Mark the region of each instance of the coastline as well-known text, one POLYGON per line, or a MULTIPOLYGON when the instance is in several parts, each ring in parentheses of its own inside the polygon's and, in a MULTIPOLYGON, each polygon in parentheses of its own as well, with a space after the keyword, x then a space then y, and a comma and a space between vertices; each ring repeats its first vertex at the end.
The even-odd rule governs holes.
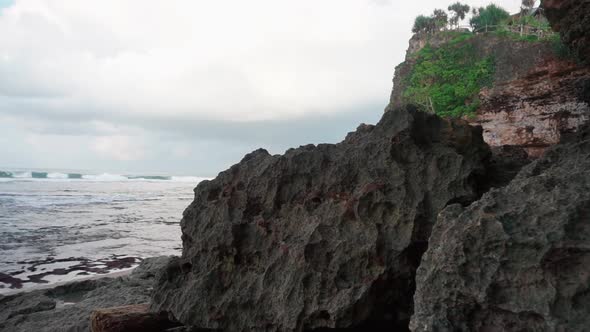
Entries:
POLYGON ((0 331, 88 331, 90 327, 90 314, 98 309, 128 305, 149 303, 153 286, 158 274, 168 262, 172 256, 145 258, 140 264, 135 267, 107 274, 89 276, 83 280, 79 280, 48 285, 40 285, 34 289, 19 291, 9 294, 0 295, 0 331))

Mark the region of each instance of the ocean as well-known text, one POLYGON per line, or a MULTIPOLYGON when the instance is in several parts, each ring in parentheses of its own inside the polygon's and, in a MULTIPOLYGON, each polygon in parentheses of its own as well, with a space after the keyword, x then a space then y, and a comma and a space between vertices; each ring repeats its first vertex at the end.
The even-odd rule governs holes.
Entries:
POLYGON ((117 174, 72 171, 16 170, 0 170, 0 294, 7 294, 73 280, 114 273, 132 269, 145 257, 181 254, 180 223, 183 211, 193 199, 193 188, 204 178, 161 175, 117 174))

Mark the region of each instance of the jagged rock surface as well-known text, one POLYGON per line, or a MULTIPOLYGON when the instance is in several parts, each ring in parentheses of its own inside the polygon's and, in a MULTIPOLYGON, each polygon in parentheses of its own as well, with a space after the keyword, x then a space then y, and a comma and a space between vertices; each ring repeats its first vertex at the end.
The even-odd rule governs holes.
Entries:
POLYGON ((483 160, 489 157, 489 150, 481 138, 481 129, 467 126, 463 123, 446 120, 410 108, 388 112, 376 126, 362 125, 341 143, 302 147, 288 151, 282 156, 272 156, 263 150, 255 151, 212 181, 203 181, 195 190, 195 201, 186 209, 182 223, 183 255, 169 265, 154 293, 152 309, 168 312, 185 325, 234 331, 296 331, 326 327, 407 327, 414 288, 414 274, 437 214, 449 203, 470 202, 479 197, 476 178, 483 169, 483 160))
POLYGON ((163 269, 170 257, 157 257, 145 259, 128 277, 95 279, 71 283, 45 290, 39 290, 2 297, 0 297, 0 332, 29 332, 33 331, 54 332, 86 332, 90 330, 90 316, 93 310, 122 305, 146 303, 150 301, 150 295, 156 274, 163 269))
POLYGON ((412 331, 586 331, 590 326, 590 132, 586 130, 571 141, 548 151, 544 157, 525 167, 507 187, 492 190, 466 209, 456 205, 450 206, 441 213, 432 233, 427 251, 417 272, 417 288, 415 296, 415 312, 411 324, 412 331))

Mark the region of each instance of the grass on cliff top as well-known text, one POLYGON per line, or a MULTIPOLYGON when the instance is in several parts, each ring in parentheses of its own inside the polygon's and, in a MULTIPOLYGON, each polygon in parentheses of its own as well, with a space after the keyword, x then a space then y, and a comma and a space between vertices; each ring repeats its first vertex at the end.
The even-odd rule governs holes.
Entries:
POLYGON ((403 94, 404 101, 420 105, 426 110, 443 117, 460 117, 474 114, 479 106, 478 92, 484 87, 492 84, 495 67, 493 58, 489 57, 482 59, 476 57, 474 45, 465 42, 474 36, 468 33, 458 35, 449 42, 436 49, 427 45, 414 56, 416 62, 408 78, 407 87, 403 94))

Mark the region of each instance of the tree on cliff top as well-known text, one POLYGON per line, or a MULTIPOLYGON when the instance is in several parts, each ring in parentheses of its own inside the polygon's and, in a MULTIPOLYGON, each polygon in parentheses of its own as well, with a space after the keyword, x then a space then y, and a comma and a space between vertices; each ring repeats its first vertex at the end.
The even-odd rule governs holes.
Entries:
POLYGON ((470 24, 474 30, 479 30, 498 25, 509 18, 510 14, 504 9, 494 4, 491 4, 484 8, 482 7, 473 11, 474 15, 470 20, 470 24))
POLYGON ((459 2, 456 2, 448 7, 448 10, 454 12, 454 13, 450 20, 450 24, 453 26, 458 26, 459 21, 465 19, 466 15, 470 10, 470 6, 459 2))
POLYGON ((447 26, 448 22, 448 15, 444 10, 440 9, 435 9, 433 12, 432 17, 434 21, 435 26, 437 30, 438 31, 445 28, 447 26))
POLYGON ((536 0, 522 0, 521 8, 523 12, 530 13, 530 12, 534 7, 536 3, 536 0))
POLYGON ((412 27, 412 32, 417 33, 433 33, 439 31, 447 26, 448 22, 448 14, 444 10, 440 9, 435 9, 431 15, 432 16, 427 16, 421 15, 416 17, 413 28, 412 27))
POLYGON ((434 28, 434 21, 431 17, 423 16, 425 15, 421 15, 417 17, 416 17, 412 31, 414 33, 429 33, 433 32, 434 28))

